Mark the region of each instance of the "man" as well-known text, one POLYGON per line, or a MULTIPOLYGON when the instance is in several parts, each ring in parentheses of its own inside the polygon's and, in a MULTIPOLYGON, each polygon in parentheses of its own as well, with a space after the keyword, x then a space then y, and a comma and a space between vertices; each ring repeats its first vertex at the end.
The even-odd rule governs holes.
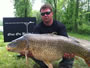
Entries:
MULTIPOLYGON (((63 25, 62 23, 55 20, 53 20, 53 13, 51 5, 47 4, 46 4, 42 6, 40 10, 42 22, 37 25, 34 30, 34 33, 44 34, 45 33, 55 33, 55 34, 64 36, 68 37, 65 26, 64 27, 64 23, 63 25)), ((59 63, 59 67, 57 68, 72 68, 73 63, 74 59, 75 58, 69 58, 71 57, 75 57, 72 55, 70 55, 66 53, 63 58, 61 62, 59 63)), ((37 60, 33 58, 33 60, 37 61, 35 62, 39 64, 41 68, 49 68, 41 61, 37 60)))

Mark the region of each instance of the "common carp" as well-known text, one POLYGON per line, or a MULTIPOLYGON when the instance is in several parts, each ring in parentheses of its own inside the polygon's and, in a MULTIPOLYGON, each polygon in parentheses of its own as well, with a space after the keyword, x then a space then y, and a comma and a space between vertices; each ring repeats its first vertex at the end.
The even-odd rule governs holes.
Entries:
POLYGON ((75 55, 80 57, 84 59, 90 68, 90 49, 83 47, 81 44, 70 38, 62 36, 50 34, 25 34, 25 35, 12 41, 12 42, 7 45, 7 50, 9 51, 21 53, 28 53, 25 55, 29 54, 33 54, 31 55, 36 59, 43 61, 48 67, 49 68, 53 68, 52 64, 50 63, 52 62, 56 60, 57 60, 61 59, 64 55, 64 53, 74 54, 75 55))

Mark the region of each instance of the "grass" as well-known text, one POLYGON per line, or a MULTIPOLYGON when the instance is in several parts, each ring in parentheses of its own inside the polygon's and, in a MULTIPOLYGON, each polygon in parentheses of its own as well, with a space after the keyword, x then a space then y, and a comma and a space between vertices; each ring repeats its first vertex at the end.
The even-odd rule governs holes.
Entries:
POLYGON ((86 40, 90 41, 90 35, 81 34, 73 33, 68 33, 69 35, 74 37, 86 40))
MULTIPOLYGON (((15 56, 18 55, 17 53, 9 52, 6 50, 6 44, 8 44, 3 42, 3 37, 4 36, 0 35, 0 68, 33 68, 34 64, 36 64, 36 68, 40 68, 39 67, 30 57, 29 59, 29 63, 27 64, 26 65, 25 58, 20 58, 20 59, 15 56)), ((90 68, 90 67, 88 67, 84 60, 82 58, 78 57, 77 58, 79 59, 75 59, 73 68, 90 68)), ((90 40, 90 36, 88 35, 79 35, 74 33, 73 35, 73 33, 69 33, 70 36, 73 36, 78 38, 82 38, 88 40, 90 40)), ((53 63, 54 67, 55 68, 57 68, 58 64, 58 61, 57 61, 53 63)))
POLYGON ((0 55, 1 53, 0 58, 1 58, 0 61, 0 68, 31 68, 29 67, 34 68, 32 67, 35 62, 31 59, 29 59, 29 64, 27 65, 25 61, 25 58, 20 58, 20 59, 16 57, 17 53, 8 52, 5 47, 1 47, 0 50, 0 55))

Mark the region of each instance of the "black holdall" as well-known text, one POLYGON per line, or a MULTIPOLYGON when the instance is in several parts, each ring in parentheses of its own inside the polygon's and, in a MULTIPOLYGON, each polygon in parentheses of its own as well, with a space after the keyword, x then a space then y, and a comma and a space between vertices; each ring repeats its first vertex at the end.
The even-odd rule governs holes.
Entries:
POLYGON ((15 18, 8 17, 10 18, 3 18, 3 27, 4 33, 3 31, 4 37, 4 42, 9 42, 25 34, 26 33, 32 33, 33 31, 33 29, 36 23, 36 18, 34 17, 28 17, 22 18, 18 17, 20 18, 13 17, 15 18))

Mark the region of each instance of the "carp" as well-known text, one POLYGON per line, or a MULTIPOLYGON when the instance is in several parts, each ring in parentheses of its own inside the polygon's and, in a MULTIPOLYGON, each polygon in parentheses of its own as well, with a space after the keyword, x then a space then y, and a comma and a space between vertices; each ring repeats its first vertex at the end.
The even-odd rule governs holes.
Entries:
POLYGON ((34 58, 42 61, 49 67, 47 68, 53 68, 52 62, 60 59, 64 56, 65 53, 74 54, 76 56, 78 56, 84 59, 90 68, 90 49, 83 47, 80 43, 75 41, 76 40, 71 39, 71 38, 58 35, 48 34, 26 34, 22 36, 21 37, 14 40, 10 42, 7 46, 7 50, 13 52, 24 53, 27 57, 27 54, 31 54, 34 58))

